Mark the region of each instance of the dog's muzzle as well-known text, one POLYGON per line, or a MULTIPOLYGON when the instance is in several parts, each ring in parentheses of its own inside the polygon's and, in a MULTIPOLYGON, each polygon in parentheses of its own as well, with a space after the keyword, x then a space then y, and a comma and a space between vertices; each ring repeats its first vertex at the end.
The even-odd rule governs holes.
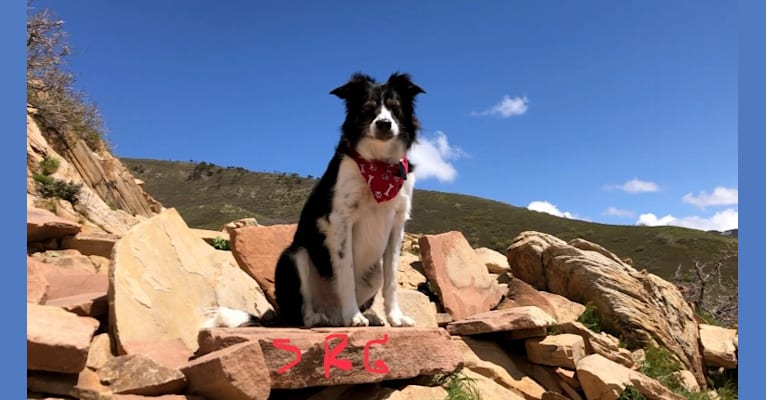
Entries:
POLYGON ((391 128, 392 128, 392 121, 388 119, 380 119, 375 121, 374 125, 375 127, 374 131, 374 135, 376 139, 385 140, 391 139, 394 135, 394 133, 391 128))

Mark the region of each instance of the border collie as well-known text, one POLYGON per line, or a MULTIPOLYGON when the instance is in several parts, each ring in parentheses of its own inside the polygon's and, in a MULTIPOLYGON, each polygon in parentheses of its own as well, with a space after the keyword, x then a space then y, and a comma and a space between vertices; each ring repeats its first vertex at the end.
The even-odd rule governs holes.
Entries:
MULTIPOLYGON (((345 101, 346 115, 339 142, 325 172, 309 196, 302 211, 293 241, 281 254, 275 269, 276 325, 312 327, 317 326, 368 326, 371 321, 362 313, 369 309, 377 292, 382 288, 386 318, 392 327, 413 326, 415 321, 401 312, 397 298, 397 272, 405 222, 409 219, 414 185, 413 165, 408 161, 407 153, 415 141, 420 125, 414 113, 415 97, 425 91, 412 82, 409 74, 393 73, 385 83, 378 83, 369 76, 357 72, 343 85, 329 92, 345 101)), ((222 307, 208 312, 210 317, 205 326, 236 326, 259 322, 247 314, 222 307)))
POLYGON ((382 288, 386 318, 391 326, 414 326, 414 320, 402 314, 397 299, 397 271, 405 223, 410 217, 414 180, 413 169, 407 158, 408 151, 415 141, 420 126, 414 111, 415 97, 425 91, 412 82, 409 74, 393 73, 385 83, 378 83, 367 75, 356 73, 343 85, 329 92, 345 101, 346 115, 339 142, 326 170, 304 205, 292 244, 281 255, 275 270, 275 294, 279 319, 291 326, 367 326, 371 322, 362 313, 370 307, 377 292, 382 288))

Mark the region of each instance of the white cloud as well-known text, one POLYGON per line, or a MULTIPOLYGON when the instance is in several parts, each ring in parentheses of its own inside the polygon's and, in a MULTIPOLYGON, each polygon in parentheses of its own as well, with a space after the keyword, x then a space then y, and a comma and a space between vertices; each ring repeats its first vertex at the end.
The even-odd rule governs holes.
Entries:
POLYGON ((732 229, 738 228, 738 210, 734 209, 727 209, 713 215, 709 218, 705 218, 697 216, 679 218, 669 215, 659 218, 655 214, 649 213, 640 215, 636 225, 656 226, 665 225, 671 225, 707 231, 708 230, 724 231, 732 229))
POLYGON ((608 216, 625 217, 632 217, 635 215, 634 211, 630 210, 625 210, 614 207, 609 207, 608 209, 603 212, 603 214, 608 216))
POLYGON ((465 157, 466 153, 458 147, 450 145, 446 134, 440 131, 436 131, 433 138, 420 137, 410 150, 409 157, 416 166, 415 173, 418 179, 426 179, 434 177, 442 182, 452 182, 458 173, 450 161, 465 157))
POLYGON ((653 182, 649 181, 643 181, 637 178, 635 178, 628 181, 621 185, 606 185, 603 187, 607 190, 621 190, 632 194, 650 192, 656 192, 660 190, 659 185, 653 182))
POLYGON ((684 203, 691 204, 699 208, 704 208, 708 206, 735 205, 738 204, 738 189, 734 188, 716 187, 711 195, 702 190, 698 196, 694 196, 691 192, 684 195, 682 199, 684 203))
POLYGON ((486 110, 478 112, 474 111, 470 115, 479 116, 496 116, 502 118, 507 118, 524 114, 528 109, 528 103, 529 101, 527 97, 516 97, 512 98, 506 94, 499 103, 486 110))
POLYGON ((549 202, 545 201, 531 201, 527 207, 529 210, 547 213, 555 216, 572 219, 576 219, 575 215, 569 212, 564 212, 560 211, 557 207, 549 202))

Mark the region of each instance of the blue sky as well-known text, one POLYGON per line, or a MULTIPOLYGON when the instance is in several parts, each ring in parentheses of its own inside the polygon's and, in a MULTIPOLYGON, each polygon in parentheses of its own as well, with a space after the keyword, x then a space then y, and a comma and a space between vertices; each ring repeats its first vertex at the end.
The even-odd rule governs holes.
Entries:
POLYGON ((193 1, 73 2, 37 1, 34 6, 51 8, 64 22, 75 52, 70 61, 80 87, 98 104, 109 130, 109 140, 117 156, 207 162, 259 171, 295 172, 304 175, 321 175, 337 141, 343 116, 342 102, 327 92, 345 82, 352 72, 362 71, 384 81, 392 71, 408 72, 427 93, 418 99, 418 113, 423 126, 420 147, 412 157, 420 166, 419 188, 468 194, 570 217, 611 224, 672 224, 704 229, 730 229, 738 226, 737 23, 736 3, 720 1, 578 2, 333 2, 209 2, 193 1))

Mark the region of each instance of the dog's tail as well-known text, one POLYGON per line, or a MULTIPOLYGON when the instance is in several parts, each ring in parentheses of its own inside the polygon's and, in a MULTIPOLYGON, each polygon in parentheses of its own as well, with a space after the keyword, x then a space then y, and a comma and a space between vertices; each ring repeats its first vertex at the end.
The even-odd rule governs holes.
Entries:
POLYGON ((263 313, 260 317, 246 311, 220 306, 216 307, 208 308, 205 313, 208 318, 203 324, 201 329, 206 329, 220 327, 228 328, 239 327, 259 326, 264 327, 281 327, 286 325, 274 310, 270 309, 263 313))

